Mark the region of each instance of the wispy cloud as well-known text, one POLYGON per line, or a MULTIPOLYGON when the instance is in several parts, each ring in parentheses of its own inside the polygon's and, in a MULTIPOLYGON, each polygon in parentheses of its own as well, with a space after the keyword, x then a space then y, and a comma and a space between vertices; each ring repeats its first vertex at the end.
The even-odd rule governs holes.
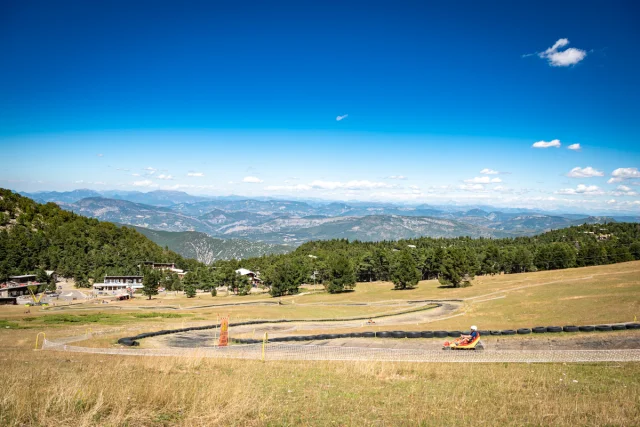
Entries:
POLYGON ((556 139, 553 140, 548 142, 542 140, 534 143, 532 146, 534 148, 548 148, 552 147, 557 148, 561 146, 560 140, 556 139))
POLYGON ((503 181, 500 178, 496 177, 495 178, 491 178, 488 176, 484 176, 482 177, 475 177, 471 179, 467 179, 463 181, 466 183, 489 184, 490 183, 499 183, 503 181))
POLYGON ((152 167, 145 167, 147 168, 142 169, 146 171, 146 175, 151 176, 149 175, 154 175, 156 173, 157 169, 152 167))
POLYGON ((571 170, 567 175, 568 177, 575 178, 603 177, 605 172, 599 171, 589 166, 584 168, 576 167, 571 170))
POLYGON ((571 188, 563 189, 556 191, 556 194, 569 195, 601 195, 605 193, 597 186, 595 185, 590 185, 588 186, 583 184, 579 184, 575 189, 571 188))
POLYGON ((347 118, 348 116, 348 114, 344 114, 346 115, 339 115, 336 117, 336 121, 341 121, 347 118))
POLYGON ((487 168, 480 170, 480 174, 492 175, 496 175, 501 173, 498 171, 487 168))
POLYGON ((254 176, 248 176, 243 179, 244 184, 245 183, 261 183, 264 181, 254 176))
POLYGON ((299 184, 295 185, 282 185, 266 186, 264 189, 268 191, 308 191, 312 189, 312 187, 308 185, 302 184, 299 184))
POLYGON ((352 180, 347 182, 329 181, 315 180, 309 184, 312 188, 328 190, 342 189, 357 190, 375 189, 386 188, 393 188, 394 186, 386 183, 380 182, 374 182, 366 180, 352 180))
POLYGON ((161 174, 157 176, 156 179, 167 180, 173 180, 174 178, 170 175, 161 174))
POLYGON ((400 175, 394 175, 386 177, 386 179, 401 180, 406 180, 407 178, 406 176, 400 175))
POLYGON ((575 143, 568 146, 567 149, 575 151, 580 151, 581 149, 581 147, 579 143, 575 143))
POLYGON ((99 157, 103 157, 105 155, 101 153, 100 153, 96 155, 99 157))
MULTIPOLYGON (((585 50, 571 47, 564 50, 559 50, 565 47, 569 44, 569 40, 566 38, 561 38, 555 42, 553 46, 546 49, 545 51, 536 53, 541 58, 547 60, 549 65, 553 67, 565 67, 577 64, 587 56, 587 52, 585 50)), ((527 54, 522 57, 532 56, 534 54, 527 54)))
POLYGON ((634 179, 640 179, 640 171, 636 168, 618 168, 611 173, 612 177, 607 182, 610 184, 620 182, 625 180, 634 179))
POLYGON ((187 176, 192 177, 204 177, 204 173, 202 172, 189 172, 188 171, 187 176))
POLYGON ((616 189, 616 190, 611 192, 612 195, 617 196, 636 196, 639 194, 631 188, 625 185, 619 185, 616 189))
POLYGON ((137 181, 136 181, 132 183, 133 186, 140 187, 155 187, 159 186, 152 181, 148 179, 145 180, 137 181))
POLYGON ((486 192, 486 189, 484 185, 480 184, 473 184, 469 183, 469 184, 460 185, 458 188, 461 190, 465 191, 478 192, 486 192))

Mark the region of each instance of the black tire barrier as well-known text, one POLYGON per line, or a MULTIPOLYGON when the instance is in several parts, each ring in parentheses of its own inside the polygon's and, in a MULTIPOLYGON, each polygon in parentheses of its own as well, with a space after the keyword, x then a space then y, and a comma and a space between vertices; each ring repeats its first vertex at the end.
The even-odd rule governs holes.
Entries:
POLYGON ((462 336, 462 331, 449 331, 448 334, 449 337, 460 337, 461 334, 462 336))
POLYGON ((402 331, 394 331, 390 333, 393 338, 406 338, 407 336, 406 332, 402 331))
POLYGON ((516 330, 502 330, 501 333, 503 335, 515 335, 517 333, 516 330))
POLYGON ((327 339, 337 339, 341 337, 337 334, 328 334, 327 339))
POLYGON ((611 325, 612 329, 612 330, 616 331, 623 330, 627 330, 626 325, 622 324, 614 324, 616 325, 611 325))
POLYGON ((434 332, 432 331, 423 331, 419 334, 421 334, 421 338, 433 338, 434 336, 434 332))
POLYGON ((373 332, 364 332, 363 335, 364 338, 371 338, 375 337, 375 333, 373 332))
POLYGON ((490 335, 494 336, 498 336, 501 335, 501 331, 497 330, 492 330, 491 332, 490 330, 490 335))
POLYGON ((325 340, 329 338, 329 335, 327 334, 319 334, 318 336, 317 334, 317 339, 320 340, 325 340))
POLYGON ((613 330, 611 326, 612 325, 598 325, 596 326, 595 327, 596 331, 604 332, 607 331, 611 331, 613 330))
POLYGON ((533 331, 531 329, 527 328, 519 328, 521 329, 517 329, 517 334, 529 334, 533 331))
POLYGON ((592 332, 596 329, 595 328, 594 326, 587 325, 585 326, 579 326, 579 331, 584 332, 592 332))
POLYGON ((378 332, 377 335, 378 338, 390 338, 391 336, 390 332, 386 331, 381 331, 383 332, 378 332))
POLYGON ((626 324, 626 329, 640 329, 640 324, 638 323, 628 323, 630 324, 626 324))
POLYGON ((548 326, 547 328, 547 332, 552 333, 554 333, 563 332, 563 328, 558 326, 548 326))
POLYGON ((490 331, 488 330, 481 330, 479 331, 478 331, 481 336, 486 336, 490 335, 490 331))
POLYGON ((580 330, 578 326, 568 325, 566 326, 564 326, 563 329, 564 332, 579 332, 580 330))
POLYGON ((444 338, 449 336, 448 332, 444 331, 435 331, 434 333, 434 337, 439 338, 444 338))
POLYGON ((421 332, 407 332, 406 335, 407 338, 421 338, 421 332))
POLYGON ((540 326, 532 328, 532 332, 535 333, 543 333, 547 332, 547 331, 546 327, 538 327, 540 326))

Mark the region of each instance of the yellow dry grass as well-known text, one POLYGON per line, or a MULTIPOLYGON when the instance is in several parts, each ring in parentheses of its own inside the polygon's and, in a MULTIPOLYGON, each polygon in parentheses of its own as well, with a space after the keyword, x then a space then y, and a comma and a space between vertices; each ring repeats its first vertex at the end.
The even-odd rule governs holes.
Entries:
POLYGON ((44 351, 36 352, 15 349, 1 351, 3 366, 0 375, 3 391, 0 395, 0 424, 8 426, 36 425, 41 426, 137 425, 152 426, 180 425, 197 426, 228 425, 468 425, 635 425, 640 417, 640 364, 487 364, 475 365, 360 362, 269 362, 191 358, 152 358, 73 354, 44 351))

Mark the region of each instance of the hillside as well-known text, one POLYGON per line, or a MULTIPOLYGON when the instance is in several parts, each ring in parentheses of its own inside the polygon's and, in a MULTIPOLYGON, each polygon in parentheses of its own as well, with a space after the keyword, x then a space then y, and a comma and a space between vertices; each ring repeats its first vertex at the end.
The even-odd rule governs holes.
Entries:
POLYGON ((218 260, 238 259, 256 257, 271 254, 282 254, 290 252, 293 248, 285 246, 237 239, 221 239, 213 238, 204 233, 191 231, 187 232, 175 232, 159 231, 138 227, 133 227, 140 233, 144 235, 161 247, 166 247, 186 258, 195 259, 207 265, 218 260))
POLYGON ((175 262, 179 268, 190 270, 202 265, 194 260, 187 260, 174 252, 164 249, 133 229, 120 227, 113 224, 80 216, 62 209, 53 203, 41 204, 5 189, 0 189, 0 280, 6 280, 7 276, 34 272, 37 268, 55 270, 61 275, 74 278, 79 285, 88 285, 88 279, 101 280, 105 274, 135 274, 139 272, 140 261, 175 262))

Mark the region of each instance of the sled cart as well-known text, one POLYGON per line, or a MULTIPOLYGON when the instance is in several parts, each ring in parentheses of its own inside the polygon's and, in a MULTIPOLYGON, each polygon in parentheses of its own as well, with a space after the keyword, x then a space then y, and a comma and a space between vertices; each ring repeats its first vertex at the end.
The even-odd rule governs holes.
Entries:
POLYGON ((451 342, 447 341, 443 345, 443 350, 484 350, 484 346, 480 340, 480 335, 478 334, 476 338, 468 342, 466 340, 459 338, 451 342))

